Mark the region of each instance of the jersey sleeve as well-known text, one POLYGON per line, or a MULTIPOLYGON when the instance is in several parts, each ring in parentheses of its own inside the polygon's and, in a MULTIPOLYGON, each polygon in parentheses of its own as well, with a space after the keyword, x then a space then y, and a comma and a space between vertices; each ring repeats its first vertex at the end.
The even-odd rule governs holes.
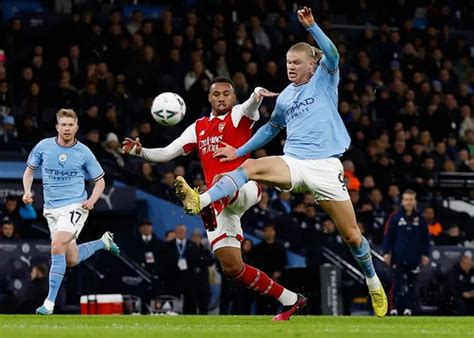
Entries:
POLYGON ((179 156, 188 154, 197 148, 196 127, 196 123, 194 123, 185 129, 186 130, 176 139, 167 146, 163 148, 142 148, 142 152, 139 156, 149 161, 161 163, 167 162, 179 156))
POLYGON ((337 87, 340 79, 339 68, 335 68, 334 70, 330 70, 325 63, 326 56, 323 56, 313 78, 317 81, 311 81, 316 87, 321 86, 337 87))
MULTIPOLYGON (((232 115, 232 119, 234 127, 238 126, 242 117, 245 116, 252 121, 258 121, 260 118, 259 108, 263 100, 263 98, 258 99, 257 95, 258 91, 265 88, 260 87, 256 87, 252 93, 248 100, 247 100, 241 104, 234 106, 231 113, 232 115)), ((251 127, 254 125, 252 123, 251 127)))
POLYGON ((33 148, 29 155, 26 163, 28 167, 34 170, 38 169, 42 164, 42 156, 43 142, 40 142, 33 148))
POLYGON ((91 180, 96 181, 100 179, 105 175, 104 171, 99 163, 90 149, 86 148, 85 155, 85 162, 84 167, 87 173, 91 180))
POLYGON ((176 145, 178 145, 184 150, 184 154, 187 154, 197 149, 196 125, 196 123, 193 123, 174 141, 171 144, 176 143, 176 145))
POLYGON ((284 116, 284 113, 281 107, 281 103, 280 105, 278 98, 276 104, 269 121, 270 125, 277 128, 282 129, 286 128, 286 124, 284 116))

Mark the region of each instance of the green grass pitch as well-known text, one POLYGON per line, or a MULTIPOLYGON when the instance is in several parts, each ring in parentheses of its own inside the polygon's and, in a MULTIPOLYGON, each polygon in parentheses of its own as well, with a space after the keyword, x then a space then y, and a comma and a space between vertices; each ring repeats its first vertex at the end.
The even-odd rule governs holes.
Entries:
POLYGON ((270 316, 81 316, 57 315, 53 316, 13 315, 2 315, 0 319, 0 338, 42 337, 48 338, 59 337, 73 338, 78 337, 91 337, 104 338, 108 337, 127 338, 158 337, 200 337, 208 338, 215 337, 224 338, 231 337, 248 338, 252 337, 265 338, 290 337, 343 338, 350 337, 387 338, 414 338, 423 337, 430 338, 443 337, 450 338, 467 337, 474 338, 474 317, 389 317, 382 319, 371 317, 338 317, 316 316, 296 316, 287 322, 272 322, 270 316))

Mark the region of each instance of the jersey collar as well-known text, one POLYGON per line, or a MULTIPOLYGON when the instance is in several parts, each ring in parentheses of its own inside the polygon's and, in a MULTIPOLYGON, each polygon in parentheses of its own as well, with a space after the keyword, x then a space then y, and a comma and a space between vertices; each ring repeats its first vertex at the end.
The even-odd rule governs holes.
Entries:
POLYGON ((74 139, 74 143, 72 145, 68 146, 64 146, 60 145, 58 141, 58 137, 55 137, 55 143, 59 146, 63 148, 71 148, 75 146, 78 142, 77 138, 74 139))
POLYGON ((218 115, 216 116, 211 113, 209 119, 210 121, 214 119, 215 118, 217 118, 221 120, 224 120, 226 116, 231 112, 229 110, 227 113, 222 115, 218 115))

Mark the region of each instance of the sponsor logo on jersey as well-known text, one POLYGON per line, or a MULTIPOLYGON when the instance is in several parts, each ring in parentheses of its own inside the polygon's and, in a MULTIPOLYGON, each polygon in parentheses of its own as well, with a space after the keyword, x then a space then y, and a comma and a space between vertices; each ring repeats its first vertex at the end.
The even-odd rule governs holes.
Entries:
POLYGON ((200 151, 202 155, 204 155, 210 152, 213 152, 217 150, 219 146, 219 143, 221 143, 223 138, 223 134, 219 136, 210 136, 202 140, 199 140, 198 146, 200 151))
POLYGON ((292 120, 301 114, 301 113, 305 112, 309 110, 309 106, 315 102, 315 98, 310 97, 300 101, 294 101, 292 105, 290 107, 286 112, 286 118, 287 122, 292 120))
POLYGON ((79 172, 75 170, 66 170, 56 169, 44 168, 44 173, 48 175, 49 178, 60 181, 64 181, 69 180, 73 177, 78 176, 79 172))

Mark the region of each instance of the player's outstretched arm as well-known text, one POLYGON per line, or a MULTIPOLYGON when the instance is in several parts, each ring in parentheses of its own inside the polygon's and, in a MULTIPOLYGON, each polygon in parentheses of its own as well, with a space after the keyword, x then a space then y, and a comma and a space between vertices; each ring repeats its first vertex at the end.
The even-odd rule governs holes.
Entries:
POLYGON ((34 170, 31 168, 27 166, 24 173, 23 178, 23 183, 24 193, 22 197, 23 202, 27 205, 32 204, 33 200, 32 192, 31 191, 31 187, 33 182, 34 174, 34 170))
POLYGON ((272 125, 269 121, 265 125, 258 129, 256 133, 243 145, 237 149, 223 142, 224 146, 215 151, 213 157, 221 157, 221 162, 231 161, 239 157, 245 156, 247 154, 263 146, 273 139, 277 135, 281 129, 272 125))
POLYGON ((319 46, 323 53, 323 57, 322 61, 329 71, 337 69, 339 62, 339 54, 336 47, 333 43, 327 36, 319 27, 316 23, 313 16, 311 9, 307 7, 305 7, 297 11, 297 15, 298 19, 303 26, 309 31, 319 46))
POLYGON ((167 146, 163 148, 143 148, 139 138, 134 139, 126 138, 122 143, 122 153, 137 156, 149 161, 162 163, 167 162, 177 157, 185 154, 188 152, 187 147, 188 145, 192 149, 192 145, 196 143, 195 124, 193 123, 175 140, 167 146))

